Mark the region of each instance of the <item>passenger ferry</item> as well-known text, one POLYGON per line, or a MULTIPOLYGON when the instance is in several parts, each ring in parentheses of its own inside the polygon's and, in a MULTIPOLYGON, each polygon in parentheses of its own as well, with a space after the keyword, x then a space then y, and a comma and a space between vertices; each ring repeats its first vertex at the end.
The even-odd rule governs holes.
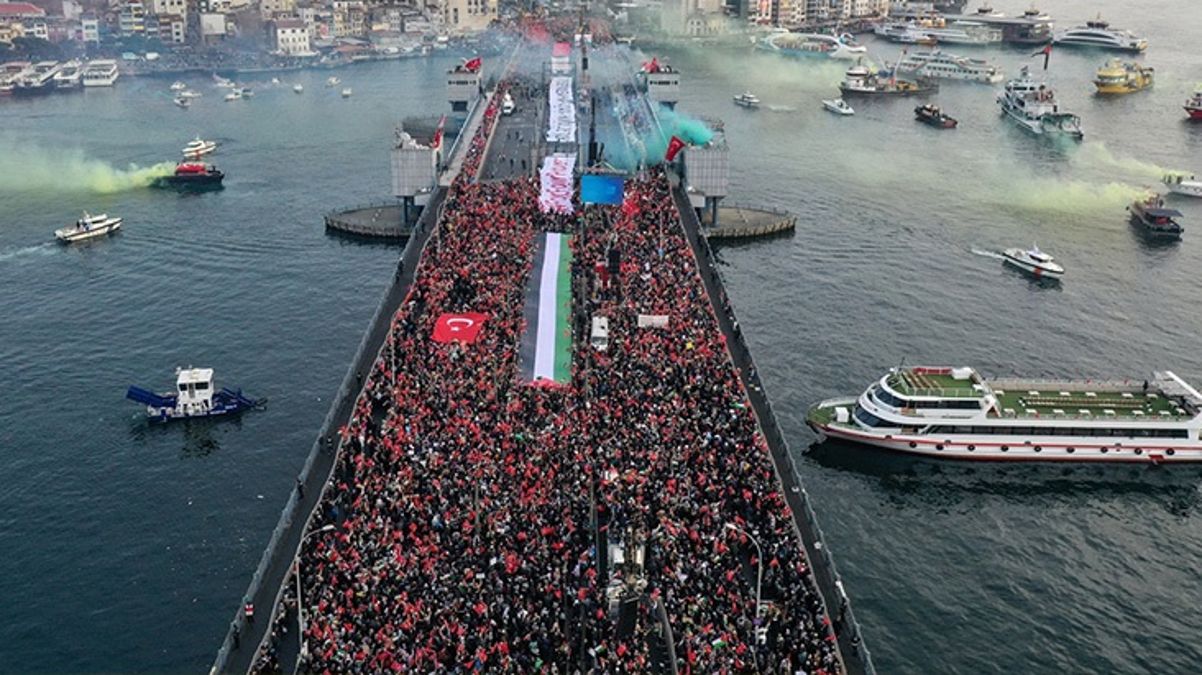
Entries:
POLYGON ((1001 44, 1003 36, 1002 31, 979 22, 967 21, 957 21, 945 26, 938 25, 928 26, 912 23, 888 23, 879 25, 874 29, 874 33, 891 41, 906 44, 924 44, 939 43, 978 46, 1001 44))
POLYGON ((1110 95, 1115 94, 1124 94, 1138 91, 1151 87, 1154 81, 1154 69, 1130 62, 1124 62, 1119 59, 1111 59, 1097 70, 1094 82, 1098 94, 1110 95))
POLYGON ((5 96, 12 95, 14 89, 17 81, 21 79, 26 73, 31 71, 32 65, 30 62, 20 62, 14 61, 0 64, 0 96, 5 96))
POLYGON ((1083 26, 1079 26, 1058 32, 1053 39, 1053 44, 1060 46, 1079 46, 1131 52, 1144 52, 1148 45, 1147 40, 1137 36, 1129 31, 1110 28, 1109 24, 1100 17, 1089 21, 1083 26))
POLYGON ((13 94, 20 96, 31 96, 49 94, 55 90, 55 78, 61 67, 58 61, 43 61, 35 64, 20 77, 15 83, 13 94))
POLYGON ((1202 394, 1170 371, 1155 373, 1152 380, 1051 380, 983 377, 972 368, 914 367, 892 369, 857 398, 828 399, 810 408, 805 421, 819 435, 927 457, 1002 461, 1089 461, 1163 463, 1202 461, 1202 394))
POLYGON ((62 91, 80 88, 82 84, 82 79, 84 66, 82 62, 78 60, 72 60, 65 63, 54 76, 54 84, 56 89, 62 91))
POLYGON ((1002 111, 1026 130, 1038 135, 1051 134, 1064 134, 1078 140, 1084 138, 1079 117, 1074 114, 1060 111, 1053 90, 1045 83, 1035 81, 1030 75, 1029 68, 1024 65, 1018 77, 1006 83, 1004 91, 998 98, 1002 111))
POLYGON ((103 60, 94 60, 89 62, 83 74, 83 87, 92 87, 113 86, 118 78, 119 74, 117 63, 115 60, 101 59, 103 60))
POLYGON ((783 55, 805 57, 817 57, 833 59, 852 60, 865 56, 868 48, 856 43, 853 35, 845 34, 839 36, 811 33, 775 32, 774 33, 762 39, 757 45, 762 49, 779 53, 783 55))
POLYGON ((981 59, 973 59, 944 52, 940 50, 934 50, 905 55, 898 63, 898 71, 929 78, 935 78, 991 84, 999 83, 1005 78, 999 67, 981 59))
POLYGON ((1170 173, 1162 177, 1162 182, 1167 188, 1172 193, 1190 197, 1202 198, 1202 180, 1197 179, 1194 175, 1187 175, 1179 173, 1170 173))

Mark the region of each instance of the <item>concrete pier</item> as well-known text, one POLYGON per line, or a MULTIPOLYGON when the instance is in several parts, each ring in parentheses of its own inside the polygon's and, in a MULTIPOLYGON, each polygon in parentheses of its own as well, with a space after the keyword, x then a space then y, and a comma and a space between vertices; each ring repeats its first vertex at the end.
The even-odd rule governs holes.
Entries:
POLYGON ((328 231, 355 236, 366 237, 377 239, 403 239, 409 237, 413 230, 412 224, 406 222, 404 205, 393 203, 360 206, 329 213, 324 217, 325 225, 328 231))
POLYGON ((705 226, 701 233, 708 239, 735 239, 760 237, 794 231, 797 220, 795 216, 780 210, 731 205, 718 207, 718 226, 716 227, 703 216, 701 223, 705 226))

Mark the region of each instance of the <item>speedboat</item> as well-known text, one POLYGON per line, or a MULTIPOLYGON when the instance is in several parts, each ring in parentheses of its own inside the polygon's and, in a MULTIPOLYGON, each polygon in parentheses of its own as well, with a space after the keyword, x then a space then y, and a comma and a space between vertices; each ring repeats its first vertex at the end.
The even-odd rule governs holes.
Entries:
POLYGON ((1064 275, 1064 268, 1055 262, 1053 256, 1039 250, 1037 245, 1028 250, 1017 248, 1006 249, 1003 253, 1003 259, 1004 263, 1011 265, 1027 273, 1036 278, 1043 278, 1058 279, 1064 275))
POLYGON ((182 154, 188 158, 198 158, 214 152, 217 146, 216 142, 204 140, 197 136, 194 140, 189 142, 182 150, 182 154))
POLYGON ((822 104, 825 109, 836 114, 843 116, 849 116, 854 115, 854 109, 841 98, 827 100, 822 100, 822 104))
POLYGON ((123 221, 121 217, 111 217, 106 214, 92 216, 85 212, 82 218, 76 221, 74 225, 56 230, 55 235, 57 240, 63 243, 72 243, 106 235, 115 232, 120 228, 123 221))
POLYGON ((338 77, 332 76, 328 78, 326 83, 327 87, 332 88, 336 86, 342 82, 338 77))
POLYGON ((1202 89, 1200 89, 1193 94, 1191 98, 1186 100, 1184 107, 1188 114, 1191 120, 1202 120, 1202 89))
POLYGON ((1202 181, 1198 180, 1194 175, 1185 176, 1184 174, 1169 174, 1163 177, 1162 181, 1169 191, 1176 194, 1192 197, 1202 198, 1202 181))
POLYGON ((243 98, 250 98, 254 96, 254 90, 248 87, 240 87, 234 90, 243 98))
POLYGON ((1166 208, 1163 197, 1154 193, 1144 198, 1138 199, 1127 207, 1135 224, 1141 227, 1149 237, 1164 239, 1180 239, 1184 229, 1175 219, 1182 215, 1178 210, 1166 208))
POLYGON ((186 89, 186 84, 181 81, 175 81, 170 87, 170 91, 181 91, 186 89))
POLYGON ((160 394, 135 386, 129 386, 125 398, 145 405, 147 419, 154 424, 180 419, 215 417, 235 414, 252 408, 261 407, 266 401, 249 398, 239 390, 224 388, 217 390, 214 385, 212 369, 199 368, 177 369, 176 391, 160 394))
POLYGON ((343 88, 340 95, 344 98, 348 98, 352 96, 353 92, 351 88, 343 88))
POLYGON ((1053 39, 1053 44, 1060 46, 1079 46, 1131 52, 1143 52, 1148 46, 1147 40, 1137 36, 1129 31, 1111 28, 1099 15, 1096 19, 1088 21, 1085 26, 1079 26, 1058 32, 1053 39))
POLYGON ((734 103, 739 106, 751 109, 758 108, 761 102, 755 95, 748 91, 733 97, 734 103))
POLYGON ((184 89, 178 93, 177 97, 187 99, 193 99, 202 97, 203 94, 190 89, 184 89))
POLYGON ((303 84, 297 84, 293 86, 293 91, 298 94, 302 93, 304 90, 303 84))
POLYGON ((1062 134, 1078 140, 1084 139, 1079 116, 1061 111, 1055 97, 1053 90, 1044 82, 1036 82, 1030 75, 1029 68, 1024 65, 1018 77, 1007 82, 1003 93, 997 98, 1003 113, 1028 131, 1036 135, 1055 134, 1062 134))
POLYGON ((191 99, 186 97, 176 96, 173 100, 174 104, 182 108, 187 109, 191 104, 191 99))
POLYGON ((932 104, 924 104, 915 108, 916 119, 921 122, 940 129, 948 129, 957 127, 958 121, 944 113, 939 107, 932 104))
POLYGON ((224 100, 228 102, 240 100, 242 99, 242 94, 239 90, 235 90, 231 91, 224 96, 224 100))
POLYGON ((172 174, 155 179, 151 186, 158 188, 177 188, 198 191, 221 189, 224 174, 214 166, 197 162, 181 162, 172 174))
POLYGON ((1098 94, 1125 94, 1142 90, 1152 86, 1154 79, 1154 69, 1131 62, 1124 62, 1119 59, 1111 59, 1098 69, 1094 81, 1098 94))

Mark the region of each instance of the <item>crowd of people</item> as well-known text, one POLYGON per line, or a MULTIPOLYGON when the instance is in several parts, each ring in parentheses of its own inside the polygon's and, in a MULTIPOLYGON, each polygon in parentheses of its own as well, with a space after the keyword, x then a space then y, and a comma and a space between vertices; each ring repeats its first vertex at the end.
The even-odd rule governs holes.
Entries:
POLYGON ((668 644, 653 608, 664 608, 680 672, 840 673, 834 637, 755 420, 725 350, 661 170, 628 182, 623 206, 594 206, 573 216, 540 213, 536 178, 474 183, 495 120, 497 95, 489 107, 428 243, 416 275, 341 437, 335 468, 309 528, 297 566, 255 667, 257 672, 278 672, 281 640, 302 623, 300 671, 322 673, 603 673, 647 672, 668 644), (537 235, 548 230, 574 232, 573 307, 581 327, 590 316, 608 316, 611 342, 603 352, 590 346, 587 329, 575 330, 572 383, 565 388, 538 388, 520 381, 517 355, 537 235), (487 317, 474 341, 442 343, 431 338, 440 316, 470 312, 487 317), (642 550, 641 565, 613 566, 600 540, 642 550), (627 623, 614 612, 614 587, 636 589, 641 598, 627 623), (668 319, 640 327, 640 314, 668 319))

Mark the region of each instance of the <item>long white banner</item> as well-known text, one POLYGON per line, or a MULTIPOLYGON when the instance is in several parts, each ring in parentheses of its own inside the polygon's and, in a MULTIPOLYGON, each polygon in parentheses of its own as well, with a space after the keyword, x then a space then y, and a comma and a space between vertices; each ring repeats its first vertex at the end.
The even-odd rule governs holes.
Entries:
POLYGON ((540 210, 545 213, 551 212, 563 214, 572 214, 574 210, 572 201, 574 173, 575 155, 559 153, 546 156, 540 171, 540 191, 539 200, 540 210))
POLYGON ((546 137, 547 142, 575 142, 577 130, 576 115, 571 78, 561 76, 551 78, 549 93, 548 126, 546 137))

